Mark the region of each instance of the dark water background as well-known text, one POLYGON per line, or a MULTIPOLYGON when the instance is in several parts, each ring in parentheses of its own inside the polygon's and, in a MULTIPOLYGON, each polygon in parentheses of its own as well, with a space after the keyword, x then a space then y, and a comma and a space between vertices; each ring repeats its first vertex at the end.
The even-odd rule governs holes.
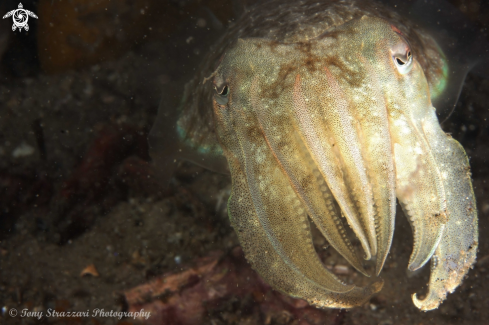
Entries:
MULTIPOLYGON (((477 263, 464 282, 437 311, 425 313, 418 311, 411 302, 411 293, 424 291, 430 270, 409 278, 405 272, 412 245, 411 230, 402 213, 398 213, 394 243, 382 274, 385 288, 366 305, 349 311, 317 311, 272 291, 250 271, 239 250, 237 239, 228 222, 225 206, 230 187, 229 179, 188 163, 181 163, 169 189, 154 181, 155 167, 151 165, 146 138, 155 117, 162 95, 170 109, 178 105, 184 84, 188 81, 208 48, 250 1, 211 0, 73 1, 31 0, 23 2, 24 8, 36 13, 40 19, 29 18, 30 32, 11 31, 11 19, 0 20, 0 309, 0 324, 129 324, 138 322, 130 318, 104 317, 11 317, 8 313, 11 308, 45 312, 50 308, 59 311, 93 311, 96 307, 108 311, 151 310, 150 324, 487 324, 489 317, 489 248, 487 215, 489 206, 485 193, 488 189, 489 123, 489 81, 483 73, 468 75, 455 114, 442 126, 461 142, 470 157, 480 220, 480 243, 477 263), (146 283, 149 287, 167 278, 169 272, 177 273, 190 268, 195 271, 187 280, 177 281, 176 288, 132 300, 135 288, 146 283), (219 285, 212 289, 218 299, 199 289, 204 278, 219 285), (214 260, 221 267, 206 273, 198 266, 214 260), (179 308, 184 302, 193 307, 179 308)), ((451 0, 483 34, 489 17, 489 5, 483 0, 451 0)), ((325 263, 346 281, 361 281, 341 258, 329 250, 321 250, 326 244, 320 237, 314 241, 325 263)), ((9 0, 0 2, 1 13, 17 8, 19 2, 9 0)))

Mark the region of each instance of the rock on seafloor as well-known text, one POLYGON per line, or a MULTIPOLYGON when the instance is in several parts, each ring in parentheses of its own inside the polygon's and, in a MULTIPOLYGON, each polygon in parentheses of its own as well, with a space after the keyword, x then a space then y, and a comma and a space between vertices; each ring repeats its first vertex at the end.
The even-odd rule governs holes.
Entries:
POLYGON ((345 311, 333 310, 320 310, 310 306, 303 300, 291 298, 271 289, 257 274, 246 261, 240 247, 235 247, 232 251, 226 254, 221 252, 215 252, 197 260, 192 267, 177 273, 168 273, 158 277, 146 283, 129 290, 124 293, 129 312, 137 312, 143 309, 151 315, 144 323, 161 325, 168 324, 195 325, 213 321, 213 317, 227 323, 266 324, 288 324, 293 320, 302 325, 341 324, 345 311))

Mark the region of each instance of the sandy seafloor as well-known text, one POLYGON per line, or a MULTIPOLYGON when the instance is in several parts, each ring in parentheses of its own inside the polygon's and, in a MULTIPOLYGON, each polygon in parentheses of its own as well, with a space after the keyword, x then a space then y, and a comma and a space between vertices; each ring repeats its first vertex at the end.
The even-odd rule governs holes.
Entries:
MULTIPOLYGON (((0 306, 0 324, 123 324, 138 323, 131 319, 101 318, 10 317, 7 311, 12 308, 45 312, 49 309, 80 311, 99 309, 119 311, 128 309, 123 292, 170 272, 179 272, 192 266, 196 260, 218 250, 226 254, 240 245, 228 220, 225 206, 230 187, 230 178, 181 162, 168 190, 152 182, 146 139, 156 114, 161 94, 169 106, 178 104, 183 87, 208 47, 222 32, 205 9, 197 8, 190 14, 180 7, 181 22, 146 40, 145 36, 113 57, 99 57, 97 62, 47 73, 35 52, 38 32, 43 28, 42 22, 32 22, 30 34, 12 33, 9 24, 1 25, 3 55, 0 73, 0 306), (96 269, 83 277, 81 271, 91 264, 96 269)), ((411 293, 424 293, 429 275, 428 267, 417 275, 408 277, 406 269, 412 246, 411 228, 402 213, 398 211, 394 241, 382 275, 385 287, 364 306, 343 312, 327 309, 324 324, 487 324, 489 320, 489 202, 486 194, 489 189, 489 79, 470 73, 465 83, 456 111, 443 128, 463 144, 470 159, 479 215, 480 238, 478 260, 460 287, 434 312, 421 312, 412 304, 411 293)), ((277 317, 258 312, 242 312, 260 303, 249 296, 244 307, 241 300, 231 298, 217 307, 208 307, 201 324, 300 324, 301 320, 288 315, 277 317)), ((332 249, 323 250, 326 244, 321 238, 314 238, 326 265, 339 272, 343 280, 357 282, 359 277, 332 249)), ((470 6, 472 2, 457 1, 456 6, 470 6)), ((30 1, 24 5, 36 7, 42 3, 30 1)), ((16 4, 11 0, 5 5, 15 8, 16 4)), ((160 23, 164 25, 165 14, 161 12, 160 23)), ((186 5, 174 0, 171 6, 186 5)), ((106 17, 107 29, 114 28, 106 17)))

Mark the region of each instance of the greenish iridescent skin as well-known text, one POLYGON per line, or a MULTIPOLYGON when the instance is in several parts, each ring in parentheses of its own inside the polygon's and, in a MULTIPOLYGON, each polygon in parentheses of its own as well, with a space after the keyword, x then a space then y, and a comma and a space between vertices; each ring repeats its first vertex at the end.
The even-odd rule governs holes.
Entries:
MULTIPOLYGON (((259 15, 237 23, 228 34, 236 37, 234 41, 223 40, 209 58, 215 58, 217 68, 210 70, 204 83, 190 83, 184 103, 183 112, 178 123, 183 148, 205 146, 222 148, 232 179, 232 191, 228 206, 229 216, 248 260, 257 272, 276 289, 320 307, 347 308, 361 305, 382 288, 383 281, 375 277, 367 287, 344 284, 321 264, 313 246, 309 222, 309 217, 332 246, 362 274, 376 276, 380 275, 392 242, 397 198, 413 228, 414 245, 408 268, 413 272, 431 260, 431 275, 428 295, 421 301, 413 294, 413 303, 422 310, 434 310, 460 283, 475 261, 478 242, 477 212, 466 154, 462 147, 441 129, 432 102, 435 94, 441 93, 447 74, 447 65, 435 42, 416 30, 394 13, 363 2, 324 2, 323 12, 310 1, 302 2, 303 10, 290 7, 288 13, 296 11, 299 16, 279 17, 287 9, 272 1, 271 9, 277 7, 273 24, 282 28, 272 29, 270 20, 259 15), (345 231, 349 226, 361 244, 362 255, 356 251, 345 231), (248 28, 250 22, 269 27, 267 32, 257 32, 248 28), (368 274, 361 255, 374 264, 374 274, 368 274), (294 25, 290 18, 304 19, 294 25), (325 16, 316 18, 318 12, 325 16)), ((208 159, 209 167, 222 166, 222 159, 208 159)), ((208 72, 211 64, 206 62, 201 73, 208 72)))

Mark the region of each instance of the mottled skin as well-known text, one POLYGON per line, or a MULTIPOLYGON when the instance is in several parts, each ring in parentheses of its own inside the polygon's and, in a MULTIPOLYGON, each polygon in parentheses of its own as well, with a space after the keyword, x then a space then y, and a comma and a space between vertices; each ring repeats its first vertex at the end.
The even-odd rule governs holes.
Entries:
MULTIPOLYGON (((187 150, 193 146, 210 154, 222 147, 232 178, 232 191, 228 206, 230 218, 249 261, 262 277, 276 289, 320 307, 348 308, 361 305, 382 288, 382 280, 377 278, 365 288, 344 284, 322 265, 313 247, 308 215, 331 245, 360 272, 368 276, 361 260, 344 228, 349 226, 360 241, 365 259, 374 261, 376 275, 380 274, 392 241, 397 196, 413 228, 414 246, 408 268, 414 272, 431 259, 431 276, 428 295, 423 301, 413 295, 414 305, 423 310, 434 310, 456 288, 475 261, 478 237, 476 205, 471 183, 468 160, 462 147, 441 129, 431 101, 443 78, 444 62, 435 42, 414 29, 394 13, 367 2, 273 1, 250 12, 234 26, 203 65, 200 74, 209 72, 205 83, 189 82, 179 127, 187 150)), ((224 162, 218 155, 202 163, 219 170, 224 162)))

